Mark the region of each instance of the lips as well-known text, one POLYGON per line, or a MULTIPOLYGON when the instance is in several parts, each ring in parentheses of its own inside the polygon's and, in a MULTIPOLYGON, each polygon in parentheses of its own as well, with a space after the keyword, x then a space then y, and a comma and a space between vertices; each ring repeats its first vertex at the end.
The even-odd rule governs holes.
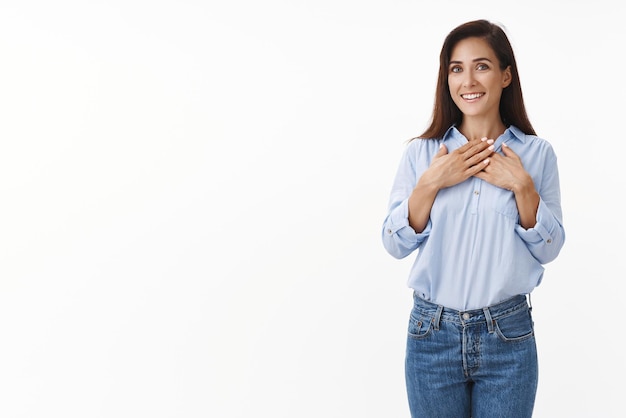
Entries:
POLYGON ((461 97, 466 100, 472 100, 477 99, 483 96, 486 93, 471 93, 467 94, 462 94, 461 97))

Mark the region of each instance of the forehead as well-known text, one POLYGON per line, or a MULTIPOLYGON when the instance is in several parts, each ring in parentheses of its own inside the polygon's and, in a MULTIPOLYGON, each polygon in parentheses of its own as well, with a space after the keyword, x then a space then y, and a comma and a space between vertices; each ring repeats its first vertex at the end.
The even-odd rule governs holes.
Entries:
POLYGON ((487 58, 494 62, 498 62, 497 58, 493 50, 484 39, 476 37, 469 37, 471 38, 466 38, 458 42, 451 51, 450 61, 461 61, 459 62, 471 61, 477 58, 487 58))

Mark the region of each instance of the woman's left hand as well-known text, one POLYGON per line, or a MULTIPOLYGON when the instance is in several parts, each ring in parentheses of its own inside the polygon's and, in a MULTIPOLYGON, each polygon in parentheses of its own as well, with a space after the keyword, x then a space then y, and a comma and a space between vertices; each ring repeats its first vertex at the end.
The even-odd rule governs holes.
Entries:
POLYGON ((489 162, 484 169, 475 175, 475 176, 496 186, 514 192, 517 190, 525 188, 533 184, 532 179, 523 166, 521 160, 518 155, 513 152, 506 144, 502 144, 502 149, 504 156, 495 152, 489 156, 489 162))
POLYGON ((489 183, 501 188, 506 189, 514 193, 519 215, 519 224, 526 229, 532 228, 536 223, 536 218, 540 197, 535 188, 533 180, 529 173, 525 170, 519 156, 512 151, 509 147, 504 144, 502 146, 503 155, 492 153, 489 158, 489 162, 482 171, 474 175, 489 183))

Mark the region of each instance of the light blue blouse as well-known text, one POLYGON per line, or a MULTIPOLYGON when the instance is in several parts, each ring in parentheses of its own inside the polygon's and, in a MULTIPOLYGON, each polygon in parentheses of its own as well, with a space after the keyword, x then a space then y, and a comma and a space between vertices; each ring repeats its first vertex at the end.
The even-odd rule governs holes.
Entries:
POLYGON ((428 224, 422 233, 417 233, 408 225, 408 199, 418 179, 429 166, 441 143, 446 144, 449 153, 466 143, 467 139, 454 127, 450 128, 442 139, 413 139, 404 151, 391 191, 387 215, 383 223, 382 238, 384 246, 391 255, 399 259, 418 251, 409 275, 408 285, 421 297, 434 303, 459 310, 477 309, 497 303, 516 295, 530 293, 542 280, 545 264, 555 259, 563 246, 565 238, 562 217, 557 159, 552 147, 546 140, 525 133, 511 125, 495 142, 495 151, 501 153, 502 143, 506 143, 521 159, 524 167, 531 176, 540 197, 535 227, 525 230, 519 223, 519 215, 513 193, 474 177, 454 186, 439 191, 432 207, 428 224))

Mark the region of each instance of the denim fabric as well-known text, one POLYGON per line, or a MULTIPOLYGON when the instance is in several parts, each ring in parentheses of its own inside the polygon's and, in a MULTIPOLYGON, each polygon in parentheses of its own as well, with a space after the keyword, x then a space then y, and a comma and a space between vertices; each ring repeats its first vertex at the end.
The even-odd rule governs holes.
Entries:
POLYGON ((538 380, 537 353, 531 312, 525 295, 518 295, 503 302, 486 308, 467 311, 458 311, 433 304, 414 295, 414 305, 409 320, 405 369, 408 398, 412 418, 523 418, 532 416, 538 380))

